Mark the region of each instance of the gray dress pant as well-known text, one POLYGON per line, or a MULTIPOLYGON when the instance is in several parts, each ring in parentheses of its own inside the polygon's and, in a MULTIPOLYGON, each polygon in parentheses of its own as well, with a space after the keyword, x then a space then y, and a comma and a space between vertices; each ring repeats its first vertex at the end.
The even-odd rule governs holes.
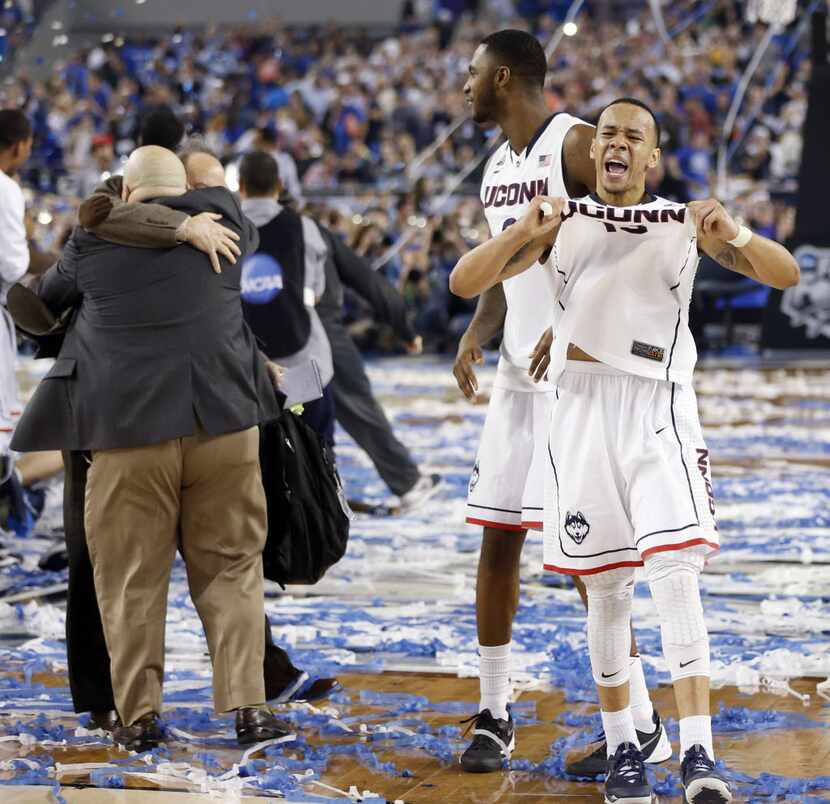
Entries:
POLYGON ((382 479, 394 494, 401 495, 411 490, 420 477, 419 471, 407 449, 395 436, 383 410, 372 394, 371 384, 365 370, 361 355, 345 328, 339 323, 323 322, 331 345, 334 368, 333 386, 335 405, 335 417, 354 440, 369 456, 382 479))

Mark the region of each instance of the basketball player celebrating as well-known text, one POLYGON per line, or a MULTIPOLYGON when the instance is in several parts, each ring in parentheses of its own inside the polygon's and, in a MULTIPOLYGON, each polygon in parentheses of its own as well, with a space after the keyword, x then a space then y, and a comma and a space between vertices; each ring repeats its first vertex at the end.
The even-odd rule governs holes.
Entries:
POLYGON ((588 596, 588 647, 599 696, 609 758, 605 784, 605 801, 644 804, 652 800, 629 703, 629 627, 635 566, 643 566, 660 619, 664 655, 673 681, 680 720, 681 777, 685 803, 718 804, 732 800, 729 781, 715 768, 709 705, 709 642, 699 592, 699 575, 706 555, 719 548, 707 454, 691 380, 697 352, 688 325, 688 307, 699 249, 728 268, 777 289, 798 283, 799 265, 783 247, 738 224, 716 200, 698 201, 683 207, 645 193, 645 172, 659 161, 659 127, 649 107, 633 99, 619 99, 602 110, 590 151, 596 167, 597 192, 578 201, 535 198, 521 222, 458 261, 456 281, 479 292, 523 271, 553 246, 548 267, 559 280, 554 327, 557 334, 549 370, 557 395, 552 410, 545 484, 545 569, 583 576, 588 596))
MULTIPOLYGON (((512 622, 518 605, 520 557, 527 527, 540 527, 544 493, 543 472, 552 390, 543 379, 549 360, 550 332, 542 336, 553 314, 552 286, 542 265, 534 265, 525 273, 482 294, 473 321, 460 342, 454 372, 461 391, 473 401, 478 387, 472 363, 481 360, 481 347, 503 328, 502 352, 469 489, 466 522, 484 526, 476 590, 476 606, 479 645, 481 698, 472 743, 461 756, 461 767, 468 772, 499 771, 515 744, 513 725, 507 706, 511 691, 509 676, 512 622)), ((482 199, 491 232, 494 238, 521 217, 535 195, 580 195, 595 186, 595 170, 588 154, 594 128, 567 114, 548 115, 543 90, 547 64, 543 48, 534 37, 520 30, 503 30, 485 37, 473 55, 464 92, 476 124, 500 126, 507 140, 488 160, 482 185, 482 199)), ((632 704, 640 743, 649 762, 668 760, 672 752, 650 700, 632 634, 632 704)), ((595 776, 605 771, 606 747, 602 739, 566 767, 570 773, 595 776)), ((577 584, 585 601, 584 587, 577 584)))

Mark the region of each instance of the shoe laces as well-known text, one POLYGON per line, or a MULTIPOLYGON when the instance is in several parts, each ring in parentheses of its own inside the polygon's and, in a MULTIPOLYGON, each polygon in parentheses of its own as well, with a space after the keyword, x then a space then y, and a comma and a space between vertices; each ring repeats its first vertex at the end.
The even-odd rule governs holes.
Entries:
POLYGON ((463 731, 462 736, 466 736, 472 728, 478 728, 480 724, 479 721, 485 721, 485 726, 487 720, 494 720, 488 709, 480 711, 466 719, 459 721, 459 725, 465 725, 468 727, 463 731))
MULTIPOLYGON (((469 733, 471 729, 485 729, 501 737, 503 730, 500 726, 499 721, 493 717, 489 709, 485 709, 475 714, 469 718, 459 721, 459 725, 466 725, 467 727, 461 736, 465 736, 469 733)), ((474 742, 484 735, 474 735, 474 742)))
POLYGON ((696 773, 701 772, 711 772, 714 768, 714 764, 703 747, 695 745, 687 753, 684 763, 686 772, 696 773))
POLYGON ((639 757, 639 751, 633 747, 618 752, 614 758, 614 762, 613 771, 616 776, 620 777, 626 782, 632 784, 636 784, 640 782, 642 778, 642 763, 639 757))

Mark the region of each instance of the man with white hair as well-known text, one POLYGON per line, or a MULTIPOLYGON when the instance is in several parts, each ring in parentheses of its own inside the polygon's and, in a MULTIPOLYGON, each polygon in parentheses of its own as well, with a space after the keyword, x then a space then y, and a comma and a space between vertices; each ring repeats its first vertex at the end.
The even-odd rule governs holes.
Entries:
MULTIPOLYGON (((258 459, 258 424, 280 414, 266 366, 244 321, 239 301, 240 269, 226 260, 221 274, 204 270, 204 256, 188 246, 159 250, 112 245, 78 229, 74 232, 58 264, 46 273, 37 292, 55 315, 72 306, 78 310, 57 359, 22 416, 13 445, 18 450, 62 449, 87 451, 90 459, 86 496, 85 525, 111 666, 116 706, 121 723, 113 738, 131 750, 155 746, 163 736, 159 722, 164 661, 164 628, 169 577, 178 541, 185 559, 191 595, 204 626, 214 670, 214 702, 218 712, 236 711, 237 736, 241 745, 284 735, 288 729, 264 707, 263 641, 250 638, 262 628, 263 599, 261 554, 266 534, 266 507, 258 459)), ((187 214, 210 211, 234 233, 243 254, 257 248, 257 235, 228 189, 215 188, 186 193, 185 167, 171 151, 151 145, 135 150, 125 168, 122 197, 128 203, 151 199, 187 214)))

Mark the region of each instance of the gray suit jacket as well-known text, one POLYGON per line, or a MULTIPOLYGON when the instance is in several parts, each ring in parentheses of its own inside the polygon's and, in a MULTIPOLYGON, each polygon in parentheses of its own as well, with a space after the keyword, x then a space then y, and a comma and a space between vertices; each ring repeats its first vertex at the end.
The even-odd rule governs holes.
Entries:
MULTIPOLYGON (((186 244, 164 250, 118 246, 76 228, 58 264, 45 273, 37 293, 56 315, 68 308, 78 308, 54 366, 40 384, 16 428, 12 448, 22 451, 51 449, 92 450, 138 447, 195 434, 199 426, 210 435, 239 431, 279 416, 279 405, 253 337, 242 317, 240 294, 241 259, 234 267, 224 260, 222 274, 212 272, 207 257, 186 244)), ((243 254, 257 249, 257 229, 244 217, 235 198, 225 188, 210 188, 159 201, 168 206, 191 214, 209 210, 223 215, 222 223, 240 233, 243 254)))

